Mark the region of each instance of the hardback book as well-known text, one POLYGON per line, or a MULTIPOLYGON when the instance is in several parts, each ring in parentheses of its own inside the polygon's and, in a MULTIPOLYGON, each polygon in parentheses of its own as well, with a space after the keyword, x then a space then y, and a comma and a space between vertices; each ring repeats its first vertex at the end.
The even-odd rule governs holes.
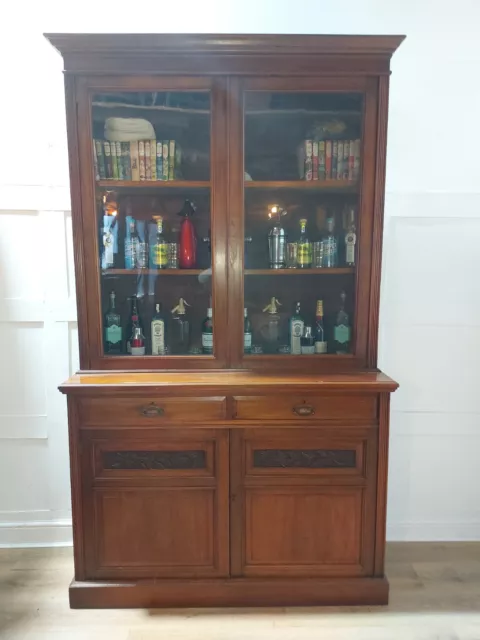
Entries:
POLYGON ((356 139, 355 141, 354 150, 354 163, 353 178, 355 181, 359 179, 360 171, 360 154, 361 148, 360 139, 356 139))
POLYGON ((145 155, 145 180, 152 180, 151 163, 151 144, 150 140, 146 140, 144 143, 145 155))
POLYGON ((169 178, 169 141, 164 141, 162 142, 163 164, 163 175, 162 179, 164 180, 168 180, 169 178))
POLYGON ((130 142, 121 142, 121 151, 123 168, 124 180, 128 181, 132 180, 131 172, 130 151, 130 142))
POLYGON ((338 152, 338 140, 337 142, 336 140, 332 142, 332 156, 331 177, 332 179, 336 179, 337 177, 338 152))
POLYGON ((146 181, 146 176, 145 153, 145 145, 144 141, 138 141, 139 167, 139 172, 140 176, 139 177, 140 181, 146 181))
POLYGON ((337 171, 336 178, 340 180, 342 179, 343 175, 343 164, 344 146, 344 142, 342 141, 338 141, 337 167, 337 171))
POLYGON ((100 179, 97 156, 96 144, 96 140, 93 140, 93 146, 94 166, 94 171, 95 179, 96 181, 100 180, 100 179))
POLYGON ((325 174, 326 172, 325 178, 328 180, 332 178, 332 141, 328 139, 325 143, 326 153, 326 163, 325 174))
POLYGON ((313 172, 312 179, 314 180, 318 180, 319 155, 319 145, 318 141, 313 141, 312 146, 312 158, 313 162, 312 169, 312 174, 313 172))
POLYGON ((106 179, 113 179, 113 170, 111 152, 110 141, 104 141, 103 146, 104 146, 105 168, 106 175, 106 179))
POLYGON ((321 140, 323 141, 319 141, 319 148, 318 171, 318 176, 319 180, 325 180, 325 160, 326 162, 325 153, 325 141, 321 140))
POLYGON ((156 144, 156 172, 157 180, 163 180, 163 148, 162 141, 158 141, 156 144))
POLYGON ((169 156, 168 161, 169 165, 168 172, 168 179, 170 180, 174 180, 175 178, 175 140, 170 140, 169 143, 169 156))
POLYGON ((131 173, 131 177, 132 181, 140 181, 139 160, 139 146, 138 141, 131 141, 130 144, 130 153, 131 173))
POLYGON ((94 140, 94 144, 96 152, 97 163, 99 179, 102 180, 106 178, 105 168, 105 164, 104 151, 102 141, 97 139, 98 140, 94 140))
POLYGON ((311 181, 313 177, 313 157, 312 159, 313 151, 313 144, 312 140, 308 139, 304 141, 305 147, 305 181, 311 181))
POLYGON ((113 177, 114 181, 119 179, 118 168, 117 158, 116 143, 111 141, 110 145, 110 149, 112 161, 112 169, 113 177))
POLYGON ((153 180, 157 180, 156 161, 156 141, 157 140, 154 139, 150 140, 150 141, 151 167, 151 179, 153 180))
POLYGON ((117 166, 118 170, 118 179, 122 181, 125 180, 124 171, 124 166, 121 147, 121 143, 120 142, 116 142, 115 144, 116 148, 117 166))
POLYGON ((348 173, 348 178, 349 182, 354 180, 354 167, 355 145, 355 141, 350 139, 349 144, 349 150, 348 173))
POLYGON ((343 165, 342 179, 344 180, 348 180, 349 176, 349 163, 350 145, 350 141, 346 140, 344 142, 343 165))

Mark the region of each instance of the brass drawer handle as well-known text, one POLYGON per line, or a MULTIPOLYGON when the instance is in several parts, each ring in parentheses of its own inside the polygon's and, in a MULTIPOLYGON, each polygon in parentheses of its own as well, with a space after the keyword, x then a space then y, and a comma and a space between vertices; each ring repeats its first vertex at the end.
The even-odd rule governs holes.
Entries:
POLYGON ((165 412, 163 408, 159 407, 154 403, 151 403, 151 404, 141 409, 141 413, 146 417, 152 417, 163 416, 165 412))
POLYGON ((299 416, 303 417, 310 416, 315 414, 315 410, 313 406, 304 404, 305 405, 298 405, 293 408, 293 413, 299 416))

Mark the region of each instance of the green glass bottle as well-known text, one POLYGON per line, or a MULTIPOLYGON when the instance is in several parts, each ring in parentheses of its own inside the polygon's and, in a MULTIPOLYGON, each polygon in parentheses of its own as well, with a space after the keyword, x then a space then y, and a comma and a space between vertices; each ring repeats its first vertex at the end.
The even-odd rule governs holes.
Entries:
POLYGON ((343 290, 340 295, 340 306, 336 318, 334 328, 334 353, 341 354, 349 353, 350 346, 351 332, 349 317, 348 313, 345 310, 346 294, 343 290))
POLYGON ((213 328, 212 309, 212 305, 210 301, 210 305, 207 311, 207 317, 203 320, 202 325, 202 349, 203 353, 209 354, 213 354, 213 328))
POLYGON ((122 350, 122 331, 120 315, 117 311, 115 307, 116 294, 113 290, 110 294, 110 306, 105 316, 105 353, 110 354, 120 354, 122 350))
POLYGON ((157 220, 157 231, 153 254, 153 261, 155 269, 166 269, 168 265, 168 244, 163 234, 163 218, 160 216, 157 220))
POLYGON ((312 245, 308 238, 306 230, 307 220, 302 218, 300 221, 300 235, 297 244, 297 268, 304 269, 311 268, 312 264, 312 245))
POLYGON ((301 307, 300 302, 296 302, 295 311, 291 317, 289 322, 290 344, 290 353, 293 355, 301 355, 301 339, 303 335, 304 329, 304 321, 301 315, 301 307))

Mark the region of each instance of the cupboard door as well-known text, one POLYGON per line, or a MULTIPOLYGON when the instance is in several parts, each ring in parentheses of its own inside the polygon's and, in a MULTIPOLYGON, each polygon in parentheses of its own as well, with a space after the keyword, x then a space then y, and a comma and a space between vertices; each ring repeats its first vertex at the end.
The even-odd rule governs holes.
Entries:
POLYGON ((88 430, 83 433, 83 452, 86 535, 87 578, 113 578, 227 576, 229 567, 228 542, 228 431, 195 429, 117 431, 88 430))
POLYGON ((247 430, 232 434, 232 456, 231 460, 232 494, 231 528, 232 532, 231 562, 234 575, 255 576, 359 576, 372 574, 373 568, 373 537, 375 509, 376 429, 343 430, 340 436, 336 430, 291 429, 247 430))

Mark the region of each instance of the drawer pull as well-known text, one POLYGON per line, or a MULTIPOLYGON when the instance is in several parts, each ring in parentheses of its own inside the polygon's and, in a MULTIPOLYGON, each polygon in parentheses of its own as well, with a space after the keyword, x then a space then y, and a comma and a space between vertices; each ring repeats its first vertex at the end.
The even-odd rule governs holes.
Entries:
POLYGON ((141 413, 146 417, 152 417, 163 416, 165 412, 163 408, 159 407, 153 403, 141 409, 141 413))
POLYGON ((299 416, 303 417, 310 416, 315 414, 315 410, 313 406, 311 405, 298 405, 293 408, 293 413, 299 416))

